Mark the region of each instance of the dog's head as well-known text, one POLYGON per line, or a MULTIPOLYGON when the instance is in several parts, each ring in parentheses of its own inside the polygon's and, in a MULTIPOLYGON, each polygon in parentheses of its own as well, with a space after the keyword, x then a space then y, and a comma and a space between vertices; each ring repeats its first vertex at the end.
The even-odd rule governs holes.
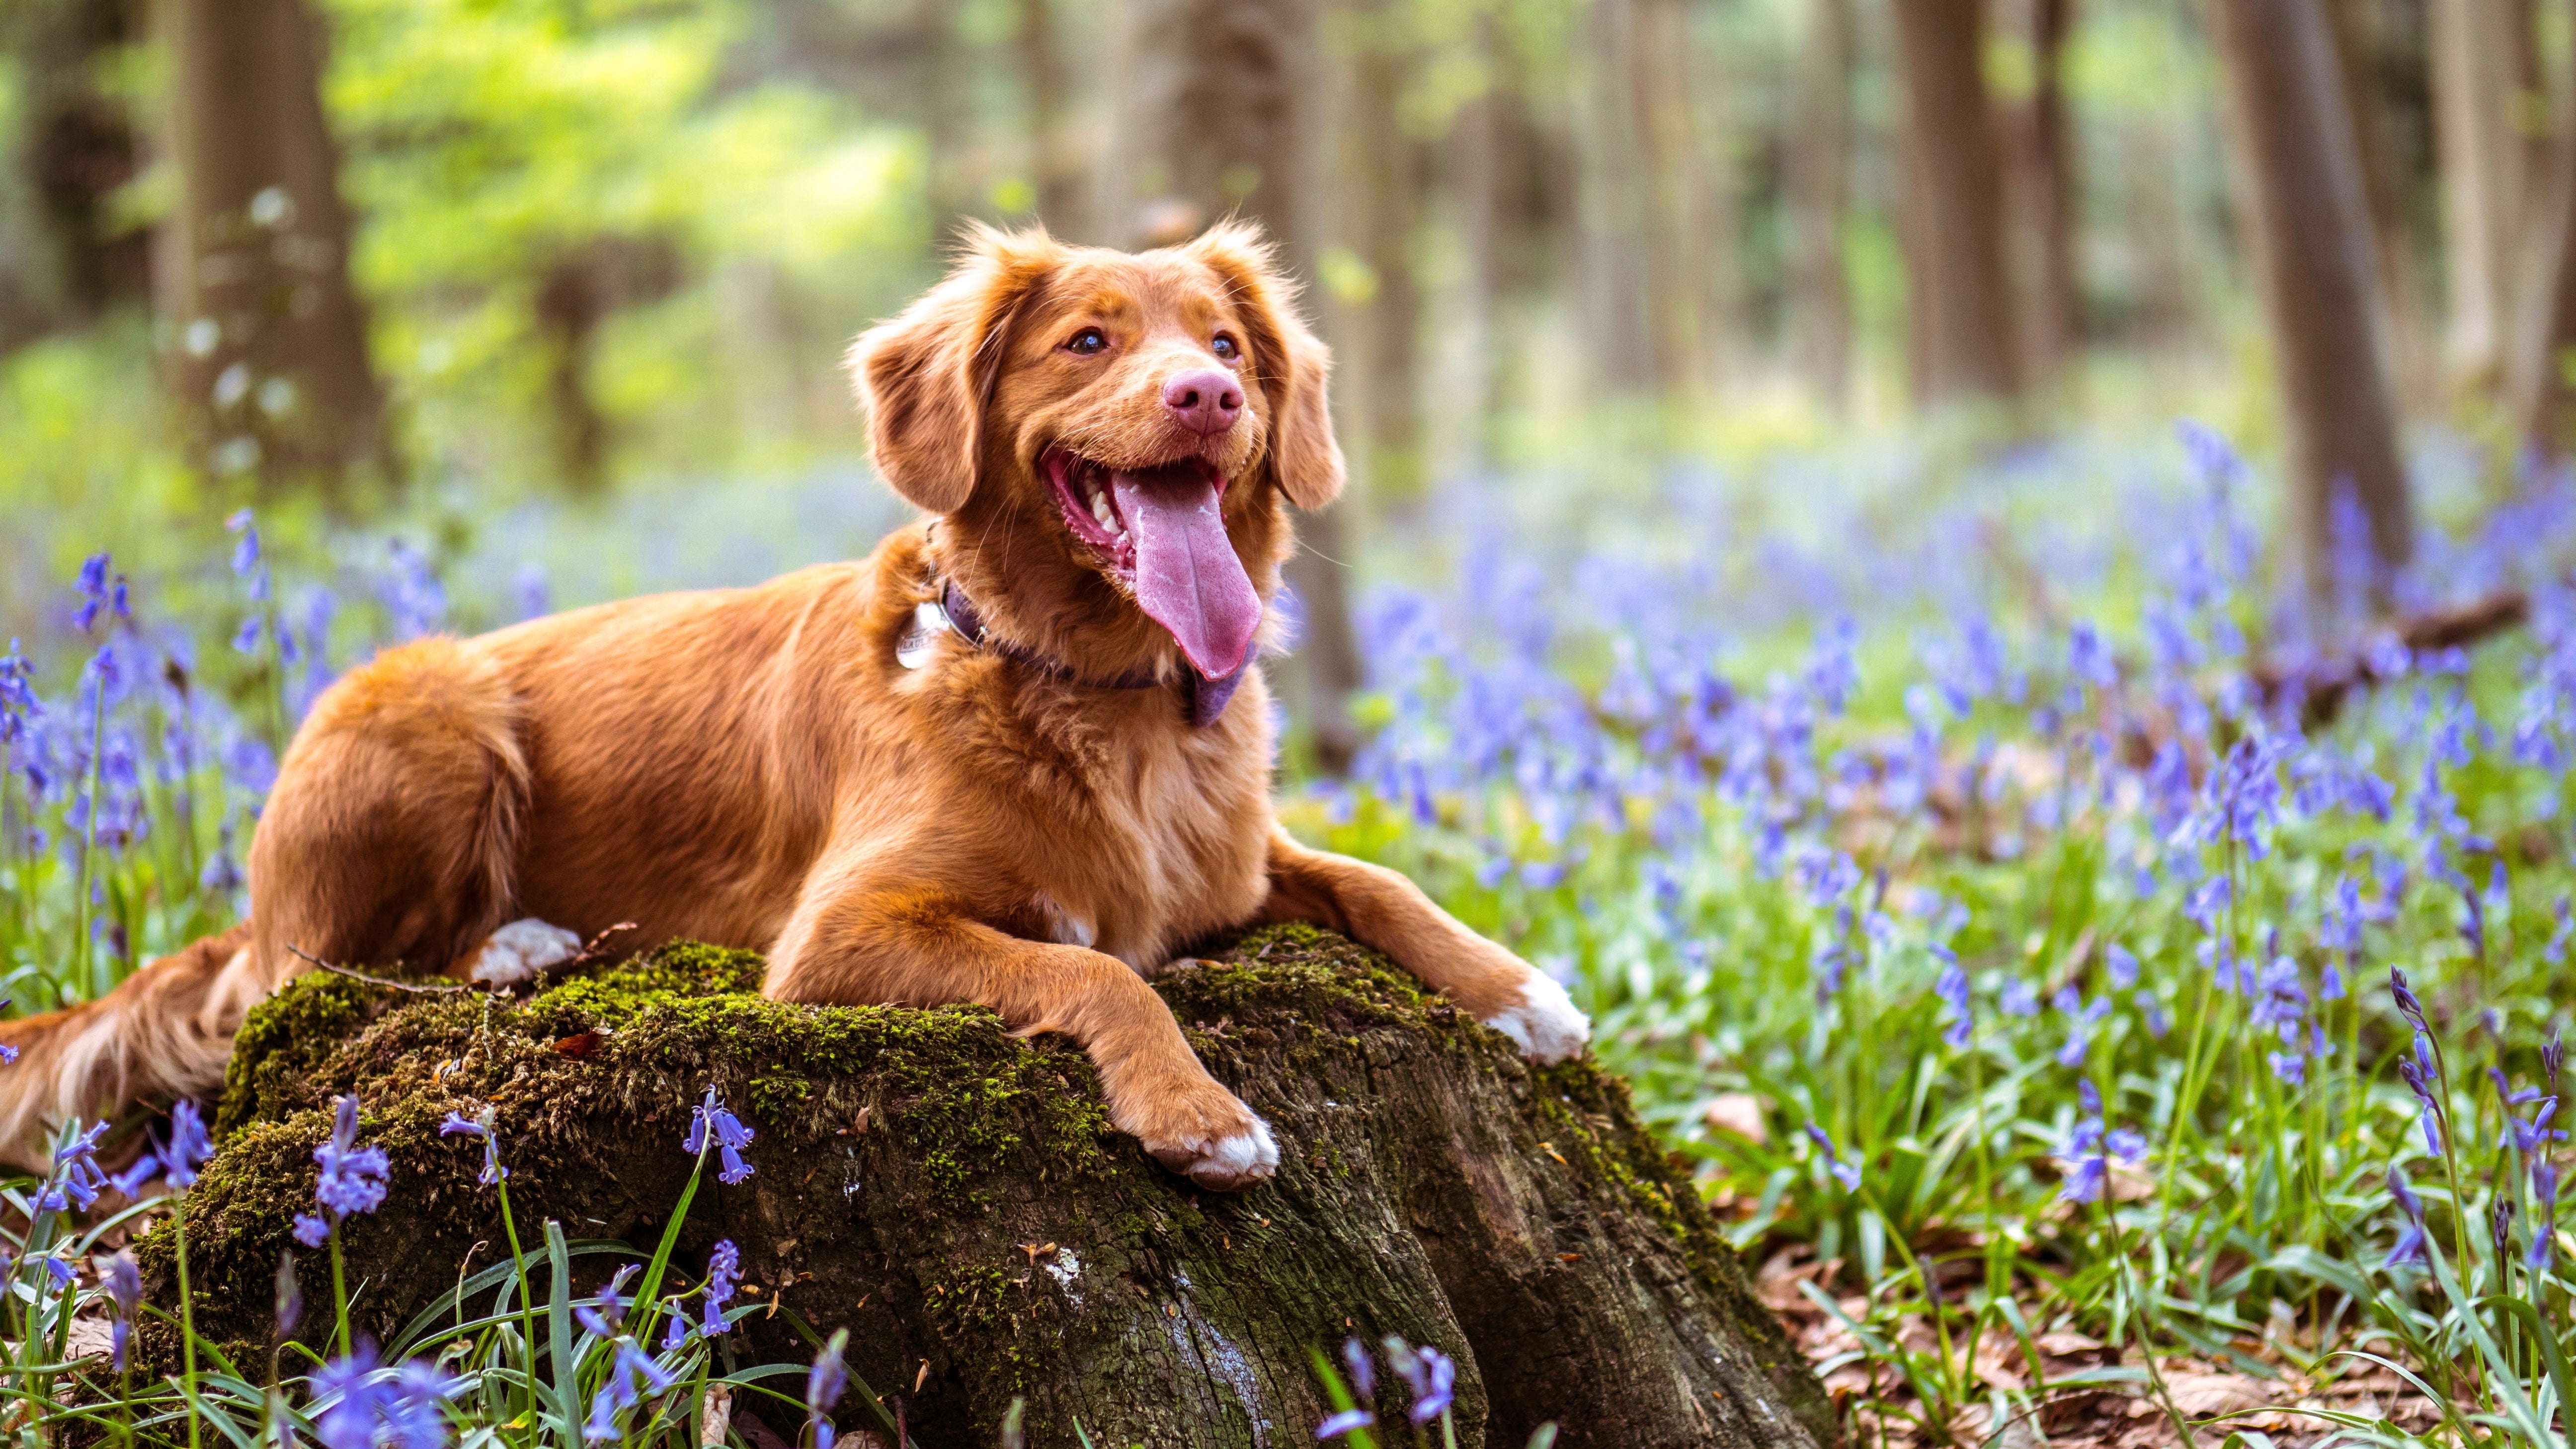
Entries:
POLYGON ((951 534, 1035 633, 1059 635, 1076 627, 1147 642, 1156 627, 1202 675, 1223 677, 1247 659, 1289 542, 1278 499, 1317 509, 1339 494, 1344 469, 1325 406, 1328 354, 1296 317, 1268 246, 1250 226, 1227 224, 1181 246, 1137 254, 1061 245, 1042 233, 975 229, 954 272, 901 315, 860 336, 850 355, 878 473, 908 501, 958 522, 951 534))

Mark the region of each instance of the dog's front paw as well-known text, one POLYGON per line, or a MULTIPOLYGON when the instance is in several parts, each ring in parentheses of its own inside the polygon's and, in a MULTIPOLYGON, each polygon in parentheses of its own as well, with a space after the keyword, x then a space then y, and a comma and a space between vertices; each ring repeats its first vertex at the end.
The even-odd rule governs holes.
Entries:
POLYGON ((1557 982, 1532 968, 1518 985, 1518 999, 1483 1021, 1512 1039, 1526 1057, 1542 1064, 1560 1062, 1580 1053, 1590 1036, 1590 1023, 1557 982))
POLYGON ((574 932, 529 917, 506 925, 493 932, 473 956, 465 974, 469 980, 496 986, 515 985, 534 978, 544 970, 579 956, 583 941, 574 932))
POLYGON ((1207 1190, 1237 1192, 1275 1175, 1279 1160, 1278 1148, 1266 1122, 1210 1078, 1200 1086, 1184 1090, 1163 1101, 1145 1103, 1131 1113, 1113 1107, 1112 1120, 1138 1138, 1145 1150, 1165 1167, 1207 1190))

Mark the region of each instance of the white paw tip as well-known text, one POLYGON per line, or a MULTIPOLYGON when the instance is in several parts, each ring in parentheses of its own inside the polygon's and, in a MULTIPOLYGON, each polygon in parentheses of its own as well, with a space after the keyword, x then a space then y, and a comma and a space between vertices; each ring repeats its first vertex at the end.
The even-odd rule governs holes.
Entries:
POLYGON ((1276 1143, 1266 1123, 1255 1115, 1248 1131, 1227 1136, 1204 1145, 1184 1173, 1200 1186, 1218 1190, 1233 1190, 1274 1176, 1279 1161, 1276 1143))
POLYGON ((1590 1037, 1590 1021, 1573 1004, 1562 986, 1542 973, 1532 971, 1521 985, 1521 1000, 1488 1018, 1483 1023, 1509 1036, 1525 1057, 1544 1063, 1555 1063, 1579 1054, 1590 1037))
POLYGON ((582 939, 572 932, 531 917, 510 923, 494 931, 479 951, 470 974, 472 980, 495 985, 516 984, 528 980, 545 969, 576 957, 582 949, 582 939))

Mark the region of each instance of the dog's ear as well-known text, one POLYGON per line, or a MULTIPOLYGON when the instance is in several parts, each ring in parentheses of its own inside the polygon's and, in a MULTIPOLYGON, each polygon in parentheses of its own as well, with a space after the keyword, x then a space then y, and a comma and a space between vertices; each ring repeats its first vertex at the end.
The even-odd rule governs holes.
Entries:
POLYGON ((1345 476, 1344 460, 1333 431, 1327 393, 1331 354, 1301 321, 1293 307, 1295 285, 1278 270, 1274 249, 1250 223, 1226 222, 1209 230, 1186 247, 1223 280, 1249 331, 1254 380, 1264 391, 1270 427, 1267 464, 1277 485, 1298 508, 1312 511, 1330 504, 1341 492, 1345 476))
POLYGON ((1041 230, 1007 233, 976 223, 965 233, 965 250, 949 276, 902 313, 862 334, 849 349, 848 365, 859 401, 867 415, 871 455, 878 474, 901 496, 930 513, 952 514, 966 503, 978 478, 984 414, 1007 347, 1011 320, 1059 259, 1060 247, 1041 230))

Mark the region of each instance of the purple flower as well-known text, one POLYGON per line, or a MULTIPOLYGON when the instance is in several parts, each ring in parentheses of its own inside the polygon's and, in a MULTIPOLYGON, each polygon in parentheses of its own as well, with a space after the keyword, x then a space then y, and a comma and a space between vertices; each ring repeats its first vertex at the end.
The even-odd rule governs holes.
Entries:
POLYGON ((292 1235, 296 1241, 309 1249, 319 1249, 328 1239, 331 1232, 331 1223, 319 1215, 299 1214, 293 1217, 292 1235))
POLYGON ((692 1123, 684 1139, 684 1152, 702 1156, 711 1138, 718 1149, 721 1161, 719 1181, 729 1185, 741 1183, 753 1173, 754 1167, 740 1156, 739 1149, 753 1141, 754 1132, 723 1106, 715 1087, 710 1084, 703 1102, 693 1109, 692 1123))
POLYGON ((2106 972, 2109 985, 2114 991, 2125 991, 2137 985, 2141 973, 2140 964, 2132 953, 2118 944, 2108 946, 2105 955, 2106 972))
POLYGON ((97 1148, 111 1124, 103 1120, 72 1136, 53 1154, 54 1169, 42 1185, 34 1202, 38 1212, 77 1210, 86 1211, 110 1182, 96 1161, 97 1148))
POLYGON ((2404 1215, 2399 1236, 2389 1255, 2383 1261, 2383 1266, 2425 1262, 2426 1229, 2423 1204, 2399 1168, 2391 1166, 2388 1173, 2388 1182, 2393 1199, 2404 1215))
POLYGON ((710 1336, 721 1335, 730 1330, 724 1311, 734 1292, 739 1273, 739 1251, 731 1239, 719 1240, 710 1254, 702 1313, 702 1330, 710 1336))
POLYGON ((2544 1156, 2533 1159, 2530 1175, 2534 1217, 2526 1265, 2534 1269, 2546 1269, 2551 1262, 2555 1207, 2559 1183, 2559 1169, 2544 1156))
POLYGON ((1375 1395, 1374 1360, 1360 1340, 1353 1337, 1346 1340, 1342 1348, 1342 1357, 1350 1376, 1350 1384, 1356 1398, 1363 1400, 1373 1400, 1375 1395))
POLYGON ((2041 1009, 2041 1003, 2035 990, 2025 981, 2018 978, 2009 978, 2004 983, 1999 994, 1998 1007, 2006 1015, 2025 1018, 2037 1016, 2041 1009))
POLYGON ((442 1449, 448 1439, 448 1420, 444 1404, 466 1388, 469 1380, 449 1377, 427 1360, 412 1360, 396 1372, 388 1402, 383 1407, 385 1437, 392 1449, 442 1449))
POLYGON ((497 1157, 497 1140, 491 1125, 492 1111, 487 1107, 478 1119, 468 1119, 451 1109, 439 1127, 440 1136, 463 1134, 482 1139, 485 1150, 485 1161, 477 1181, 482 1185, 496 1185, 509 1174, 497 1157))
POLYGON ((2499 1262, 2510 1252, 2510 1226, 2516 1210, 2516 1204, 2510 1196, 2499 1194, 2492 1203, 2489 1215, 2492 1245, 2499 1262))
POLYGON ((2566 1052, 2562 1029, 2554 1026, 2552 1032, 2540 1055, 2547 1079, 2553 1091, 2557 1088, 2565 1060, 2566 1052))
POLYGON ((1455 1362, 1429 1345, 1417 1347, 1407 1345, 1402 1339, 1391 1336, 1384 1341, 1390 1365, 1414 1398, 1409 1418, 1417 1425, 1429 1423, 1451 1407, 1454 1399, 1455 1362))
POLYGON ((356 1145, 360 1105, 354 1094, 335 1097, 335 1126, 330 1138, 313 1153, 320 1170, 315 1197, 336 1221, 352 1214, 374 1212, 385 1200, 390 1172, 389 1162, 381 1147, 356 1145))
POLYGON ((1857 1163, 1847 1163, 1841 1160, 1831 1137, 1820 1125, 1810 1122, 1804 1130, 1823 1153, 1831 1175, 1843 1184, 1847 1191, 1858 1191, 1862 1178, 1861 1169, 1857 1163))
POLYGON ((135 1313, 141 1301, 142 1287, 138 1265, 130 1252, 121 1251, 98 1260, 100 1282, 117 1310, 112 1329, 112 1366, 120 1374, 128 1367, 128 1347, 135 1313))
POLYGON ((1373 1427, 1376 1422, 1373 1414, 1367 1410, 1355 1408, 1338 1412, 1328 1417, 1318 1426, 1315 1437, 1319 1441, 1333 1438, 1357 1429, 1373 1427))
POLYGON ((2411 989, 2402 968, 2392 967, 2390 973, 2391 992, 2397 1009, 2415 1025, 2419 1032, 2429 1031, 2421 1001, 2411 989))
POLYGON ((805 1400, 815 1437, 815 1449, 831 1449, 836 1430, 827 1415, 846 1392, 847 1374, 843 1356, 848 1336, 847 1328, 835 1331, 813 1363, 808 1377, 805 1400))
POLYGON ((169 1139, 158 1148, 164 1179, 172 1187, 184 1192, 198 1182, 198 1169, 212 1156, 213 1148, 199 1108, 193 1100, 182 1098, 172 1106, 169 1118, 170 1132, 169 1139))
POLYGON ((379 1424, 393 1400, 391 1386, 375 1379, 377 1367, 375 1343, 363 1337, 351 1354, 317 1368, 308 1380, 311 1403, 335 1400, 314 1419, 316 1439, 327 1449, 374 1449, 379 1424))
POLYGON ((1944 1032, 1944 1041, 1954 1049, 1969 1046, 1973 1032, 1969 981, 1954 952, 1945 946, 1935 945, 1929 948, 1935 957, 1945 963, 1935 986, 1935 994, 1947 1005, 1953 1016, 1951 1024, 1944 1032))

